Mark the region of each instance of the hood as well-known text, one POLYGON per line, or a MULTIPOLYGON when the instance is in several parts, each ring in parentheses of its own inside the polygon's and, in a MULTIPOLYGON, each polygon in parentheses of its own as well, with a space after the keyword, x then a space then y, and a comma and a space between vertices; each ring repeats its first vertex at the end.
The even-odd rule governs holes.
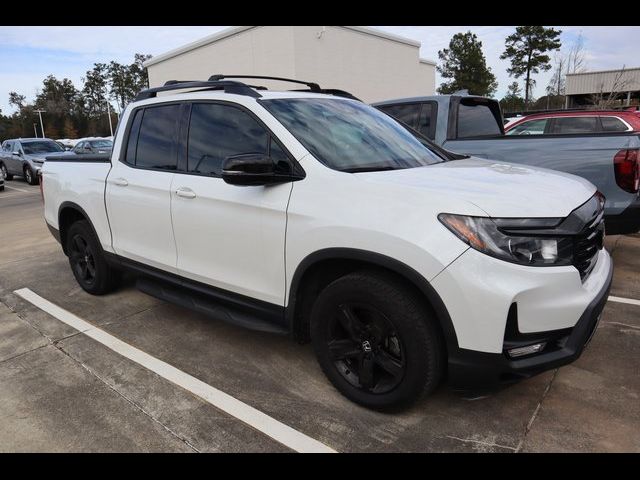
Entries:
POLYGON ((424 167, 389 171, 359 173, 355 175, 366 181, 387 183, 402 186, 423 189, 432 195, 437 195, 441 198, 454 197, 468 202, 478 207, 492 217, 566 217, 569 213, 589 199, 596 192, 596 187, 585 179, 570 174, 534 167, 471 158, 451 161, 424 167))

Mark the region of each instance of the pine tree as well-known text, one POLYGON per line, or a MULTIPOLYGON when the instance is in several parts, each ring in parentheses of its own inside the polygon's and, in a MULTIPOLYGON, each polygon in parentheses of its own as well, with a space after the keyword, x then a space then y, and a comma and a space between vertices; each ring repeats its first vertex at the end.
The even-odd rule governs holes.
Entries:
POLYGON ((560 37, 561 31, 541 26, 517 26, 515 32, 506 38, 506 47, 500 59, 510 59, 511 67, 507 70, 510 76, 517 78, 525 76, 525 105, 528 105, 532 88, 532 75, 551 69, 550 58, 545 52, 559 49, 561 45, 560 37))
POLYGON ((449 44, 449 48, 437 52, 441 63, 437 68, 443 78, 452 79, 439 85, 438 92, 442 94, 449 94, 462 89, 467 89, 471 95, 491 96, 497 88, 496 78, 486 64, 486 59, 482 51, 482 42, 478 40, 476 35, 469 31, 455 34, 449 44))

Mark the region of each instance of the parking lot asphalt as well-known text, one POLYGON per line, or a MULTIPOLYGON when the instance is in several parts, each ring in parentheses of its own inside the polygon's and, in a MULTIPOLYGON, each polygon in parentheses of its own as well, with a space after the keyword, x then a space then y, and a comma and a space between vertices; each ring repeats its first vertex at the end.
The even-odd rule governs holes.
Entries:
MULTIPOLYGON (((360 407, 343 398, 324 377, 309 345, 300 345, 285 337, 245 330, 161 301, 137 291, 130 282, 112 294, 97 298, 84 292, 74 280, 66 258, 44 224, 39 189, 16 178, 0 196, 0 451, 53 451, 287 452, 289 447, 66 324, 13 292, 24 287, 115 337, 340 452, 640 452, 640 305, 608 301, 593 341, 576 363, 548 372, 495 393, 477 398, 457 395, 444 386, 403 413, 383 414, 360 407)), ((606 243, 616 265, 611 295, 640 300, 640 235, 608 237, 606 243)))

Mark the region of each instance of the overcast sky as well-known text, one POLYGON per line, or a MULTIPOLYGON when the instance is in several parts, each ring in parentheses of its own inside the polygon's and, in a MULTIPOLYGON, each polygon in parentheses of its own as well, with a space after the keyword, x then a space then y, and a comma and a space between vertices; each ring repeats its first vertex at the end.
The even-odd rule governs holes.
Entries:
MULTIPOLYGON (((221 26, 157 27, 150 26, 136 27, 41 27, 0 27, 0 108, 3 113, 12 113, 12 109, 8 104, 8 93, 13 90, 23 94, 31 101, 47 75, 52 74, 59 78, 70 78, 78 89, 82 87, 81 79, 94 63, 114 60, 124 63, 132 62, 134 53, 146 53, 156 55, 226 28, 221 26)), ((507 86, 513 81, 506 72, 509 62, 498 59, 504 48, 504 38, 514 31, 514 27, 434 26, 382 26, 376 28, 422 42, 420 57, 437 60, 437 51, 446 47, 454 33, 472 30, 482 42, 487 61, 499 83, 497 97, 501 98, 505 94, 507 86)), ((640 51, 638 47, 640 27, 573 27, 556 27, 563 31, 561 38, 564 46, 569 46, 581 32, 584 37, 588 70, 598 70, 640 66, 640 51)), ((534 96, 542 96, 550 76, 549 72, 535 76, 537 83, 534 96)), ((437 74, 436 85, 441 81, 437 74)))

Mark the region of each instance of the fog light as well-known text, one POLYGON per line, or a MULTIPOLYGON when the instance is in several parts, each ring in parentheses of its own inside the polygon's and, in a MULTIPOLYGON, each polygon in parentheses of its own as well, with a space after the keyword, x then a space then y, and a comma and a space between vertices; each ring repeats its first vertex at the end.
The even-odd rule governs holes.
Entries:
POLYGON ((509 356, 513 358, 532 354, 537 353, 543 350, 546 345, 546 341, 541 343, 539 343, 521 347, 515 348, 508 350, 509 356))

